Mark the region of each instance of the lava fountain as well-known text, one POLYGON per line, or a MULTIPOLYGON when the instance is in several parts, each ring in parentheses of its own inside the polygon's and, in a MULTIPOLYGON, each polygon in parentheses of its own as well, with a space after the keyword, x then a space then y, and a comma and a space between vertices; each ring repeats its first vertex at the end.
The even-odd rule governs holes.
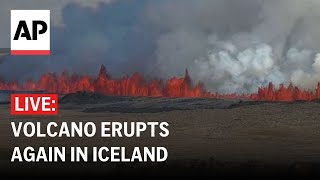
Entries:
POLYGON ((271 83, 266 87, 259 87, 257 93, 249 94, 222 94, 209 92, 205 90, 203 83, 199 82, 197 84, 193 85, 187 69, 183 78, 172 77, 165 82, 159 79, 154 79, 146 82, 138 72, 130 76, 125 76, 122 78, 117 80, 110 77, 107 72, 105 66, 102 65, 97 77, 93 78, 86 75, 81 76, 76 74, 70 75, 66 72, 64 72, 58 75, 54 73, 47 73, 42 75, 37 82, 29 79, 20 85, 16 82, 6 82, 0 81, 0 90, 8 90, 39 91, 43 91, 51 93, 58 93, 63 94, 74 93, 80 91, 85 91, 99 93, 106 95, 117 96, 135 96, 158 97, 167 97, 206 98, 231 98, 235 99, 239 98, 244 99, 250 99, 260 101, 293 101, 300 100, 311 101, 320 97, 320 82, 314 91, 302 90, 290 84, 289 86, 280 85, 278 89, 271 83))

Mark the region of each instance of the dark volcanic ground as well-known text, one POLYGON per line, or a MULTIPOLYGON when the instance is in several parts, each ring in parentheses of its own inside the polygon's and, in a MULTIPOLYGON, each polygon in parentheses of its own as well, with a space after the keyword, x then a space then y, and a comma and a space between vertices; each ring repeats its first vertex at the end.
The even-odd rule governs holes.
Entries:
MULTIPOLYGON (((122 146, 130 147, 137 146, 164 146, 168 148, 169 158, 165 165, 159 165, 139 164, 138 167, 143 167, 141 172, 146 173, 145 168, 155 167, 155 171, 159 169, 164 168, 160 173, 175 169, 181 169, 180 173, 228 173, 268 173, 272 172, 287 173, 304 173, 319 172, 320 166, 320 104, 316 102, 270 103, 239 100, 191 99, 149 98, 117 97, 110 97, 88 93, 78 93, 61 97, 59 107, 59 115, 55 117, 24 116, 10 117, 10 105, 6 103, 0 105, 1 111, 0 132, 1 142, 0 147, 1 169, 5 168, 9 171, 15 169, 26 170, 30 165, 11 163, 9 161, 14 146, 122 146), (167 121, 170 125, 170 136, 166 138, 151 138, 147 136, 139 138, 86 138, 82 139, 62 138, 13 138, 10 121, 41 121, 45 124, 51 121, 59 122, 64 121, 91 121, 98 124, 102 121, 146 121, 167 121)), ((82 167, 81 172, 91 171, 91 169, 100 170, 104 172, 122 172, 132 166, 112 165, 89 164, 79 165, 70 164, 61 166, 63 170, 79 172, 82 167)), ((47 171, 56 170, 57 165, 48 165, 47 171)), ((31 166, 38 168, 37 164, 31 166)), ((3 94, 0 98, 5 99, 3 94)))
POLYGON ((140 97, 129 97, 105 96, 97 94, 91 93, 84 93, 79 93, 71 94, 61 97, 60 104, 60 108, 67 109, 82 109, 83 112, 91 113, 102 112, 110 112, 133 113, 149 113, 166 112, 180 110, 186 110, 209 109, 224 109, 233 108, 245 105, 252 105, 261 104, 261 102, 257 102, 249 101, 227 99, 193 98, 162 98, 140 97))

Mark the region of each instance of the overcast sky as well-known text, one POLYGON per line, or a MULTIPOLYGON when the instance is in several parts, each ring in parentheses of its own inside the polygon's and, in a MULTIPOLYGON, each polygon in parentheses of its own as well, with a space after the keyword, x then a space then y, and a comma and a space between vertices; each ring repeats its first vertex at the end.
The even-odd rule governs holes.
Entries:
POLYGON ((93 7, 93 8, 97 6, 100 2, 110 2, 110 0, 1 0, 0 5, 0 20, 1 24, 0 29, 0 48, 9 48, 10 44, 10 10, 29 9, 38 9, 47 10, 47 9, 51 10, 51 17, 52 25, 60 25, 62 24, 61 19, 61 14, 63 7, 64 7, 69 3, 73 3, 75 2, 80 4, 84 6, 93 7))

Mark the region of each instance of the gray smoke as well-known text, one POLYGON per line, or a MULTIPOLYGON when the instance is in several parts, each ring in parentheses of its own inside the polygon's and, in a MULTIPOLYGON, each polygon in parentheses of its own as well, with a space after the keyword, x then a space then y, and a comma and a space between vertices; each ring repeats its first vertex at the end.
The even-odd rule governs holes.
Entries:
POLYGON ((55 28, 52 35, 53 41, 52 50, 54 54, 48 58, 36 58, 31 60, 27 57, 11 58, 0 66, 0 75, 7 78, 30 77, 36 77, 44 71, 54 71, 59 72, 66 69, 71 71, 92 74, 96 72, 100 64, 105 64, 111 74, 118 76, 136 71, 142 72, 145 76, 165 78, 182 75, 187 67, 194 81, 203 81, 209 90, 220 92, 235 92, 242 93, 255 92, 257 87, 264 86, 271 82, 278 84, 282 83, 287 84, 291 82, 303 88, 313 88, 320 79, 320 35, 320 0, 314 0, 160 0, 115 0, 108 3, 93 7, 84 7, 77 4, 70 4, 65 7, 62 15, 63 27, 55 28), (17 69, 13 74, 9 69, 13 67, 17 69))
POLYGON ((168 29, 168 33, 161 35, 158 41, 156 52, 160 73, 170 76, 182 71, 184 67, 188 67, 194 80, 203 80, 209 89, 220 92, 235 92, 244 93, 257 91, 257 87, 266 85, 270 82, 277 84, 283 83, 287 84, 291 82, 303 88, 313 88, 320 79, 319 72, 319 57, 316 53, 320 46, 320 36, 318 36, 320 26, 318 18, 320 14, 320 1, 314 0, 301 1, 297 0, 253 0, 239 1, 235 0, 219 1, 201 1, 176 2, 180 5, 170 2, 161 8, 157 7, 152 12, 159 11, 151 16, 153 21, 168 29))

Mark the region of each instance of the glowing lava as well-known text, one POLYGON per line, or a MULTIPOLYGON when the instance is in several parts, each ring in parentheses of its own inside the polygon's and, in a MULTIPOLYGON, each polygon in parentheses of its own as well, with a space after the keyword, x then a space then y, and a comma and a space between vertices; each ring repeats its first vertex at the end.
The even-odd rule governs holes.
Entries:
POLYGON ((257 95, 251 97, 254 98, 252 99, 267 101, 293 101, 300 100, 309 101, 320 98, 320 84, 319 82, 314 92, 305 90, 302 90, 297 87, 295 87, 291 84, 287 87, 281 84, 279 88, 275 89, 273 84, 269 83, 268 87, 265 87, 259 88, 257 95))
POLYGON ((120 96, 139 96, 162 97, 184 97, 199 98, 203 97, 220 98, 242 98, 263 101, 287 101, 304 100, 308 101, 316 99, 320 97, 320 82, 317 86, 314 92, 299 89, 291 84, 287 87, 281 85, 277 88, 271 83, 266 87, 262 87, 258 88, 258 92, 256 93, 246 95, 230 94, 225 94, 211 93, 205 90, 203 84, 200 82, 195 85, 193 85, 187 70, 184 77, 180 78, 175 77, 168 79, 165 83, 161 80, 156 79, 146 82, 138 72, 130 76, 127 75, 120 79, 112 79, 107 73, 105 66, 102 65, 97 78, 92 78, 88 76, 70 75, 68 73, 64 72, 59 75, 52 73, 47 73, 41 76, 37 82, 29 80, 20 85, 15 82, 6 82, 0 81, 0 90, 16 90, 39 91, 45 91, 51 93, 58 93, 63 94, 74 93, 80 91, 84 91, 100 93, 105 95, 120 96))
POLYGON ((97 92, 105 95, 128 96, 139 96, 162 97, 207 97, 214 96, 204 90, 202 83, 199 83, 193 87, 187 69, 183 78, 178 78, 174 77, 168 80, 164 83, 160 80, 155 79, 148 82, 144 81, 144 80, 139 73, 135 73, 131 76, 125 76, 118 80, 112 79, 107 73, 105 66, 102 65, 99 73, 96 79, 94 79, 88 76, 70 75, 66 72, 64 72, 59 75, 52 73, 47 73, 41 76, 37 82, 29 80, 20 85, 15 82, 0 82, 0 90, 17 90, 40 91, 45 91, 51 93, 57 93, 66 94, 81 91, 97 92))

